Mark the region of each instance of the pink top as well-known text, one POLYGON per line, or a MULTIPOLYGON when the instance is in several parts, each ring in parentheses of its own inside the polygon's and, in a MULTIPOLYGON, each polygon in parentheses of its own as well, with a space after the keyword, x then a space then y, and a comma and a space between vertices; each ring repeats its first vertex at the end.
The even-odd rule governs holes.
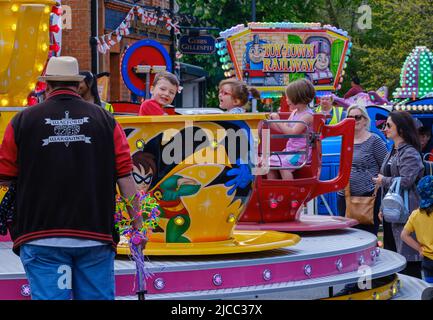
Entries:
MULTIPOLYGON (((286 144, 285 152, 286 151, 298 151, 305 150, 306 146, 305 138, 289 138, 286 144)), ((310 113, 308 114, 313 114, 313 112, 311 109, 307 108, 306 110, 300 112, 296 110, 296 111, 292 112, 288 120, 296 121, 300 121, 300 120, 305 114, 310 113)), ((292 127, 297 123, 291 123, 293 124, 286 124, 290 127, 292 127)), ((311 159, 311 152, 308 156, 308 163, 311 159)), ((307 128, 308 132, 309 132, 313 129, 310 127, 307 128)), ((301 133, 302 134, 306 133, 305 132, 305 131, 301 133)))

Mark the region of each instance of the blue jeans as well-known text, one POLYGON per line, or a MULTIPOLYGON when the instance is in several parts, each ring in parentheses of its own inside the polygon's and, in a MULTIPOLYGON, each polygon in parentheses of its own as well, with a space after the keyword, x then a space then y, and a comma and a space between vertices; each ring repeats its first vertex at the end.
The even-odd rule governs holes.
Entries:
POLYGON ((72 298, 78 300, 114 300, 115 295, 114 274, 114 258, 115 254, 110 245, 105 245, 90 247, 79 247, 75 248, 63 247, 53 247, 34 245, 27 245, 23 244, 20 249, 20 256, 30 285, 32 300, 68 300, 72 298))
POLYGON ((422 264, 422 276, 423 280, 431 284, 433 284, 433 260, 430 259, 426 257, 423 257, 422 264))

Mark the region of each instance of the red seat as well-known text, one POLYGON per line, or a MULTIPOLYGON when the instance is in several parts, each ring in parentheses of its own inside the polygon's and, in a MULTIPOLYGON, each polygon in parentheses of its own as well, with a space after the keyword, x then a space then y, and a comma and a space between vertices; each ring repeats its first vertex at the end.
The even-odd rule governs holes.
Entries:
POLYGON ((140 108, 140 104, 138 103, 127 102, 121 101, 113 101, 115 102, 110 102, 112 105, 115 113, 118 114, 125 114, 138 115, 139 110, 140 108))
POLYGON ((307 165, 306 165, 301 168, 294 171, 293 174, 294 178, 297 179, 301 179, 310 178, 314 176, 315 175, 314 172, 313 168, 311 164, 307 165))
MULTIPOLYGON (((303 167, 294 171, 293 174, 295 179, 310 178, 314 176, 313 168, 311 162, 303 167)), ((270 151, 273 152, 277 151, 281 151, 285 149, 287 141, 287 138, 276 138, 278 139, 273 138, 271 141, 270 147, 270 151)), ((287 120, 290 115, 290 112, 282 112, 284 113, 279 113, 280 117, 280 119, 285 120, 287 120)), ((276 131, 272 128, 270 132, 272 134, 277 134, 281 132, 276 131)), ((262 176, 263 179, 267 179, 266 176, 262 176)))
MULTIPOLYGON (((257 176, 251 200, 249 202, 245 212, 240 219, 241 222, 254 222, 258 223, 277 222, 286 222, 298 220, 302 205, 318 195, 336 190, 342 189, 347 183, 349 178, 352 159, 352 155, 354 134, 354 123, 353 119, 346 119, 337 125, 329 126, 324 125, 325 117, 321 114, 313 114, 313 132, 317 138, 313 140, 311 154, 311 164, 306 165, 298 170, 294 171, 294 180, 268 179, 264 176, 257 176), (337 136, 343 135, 340 164, 340 170, 339 174, 336 178, 326 181, 320 181, 319 177, 321 168, 321 160, 322 154, 319 134, 324 137, 337 136)), ((272 142, 270 147, 271 151, 282 151, 285 147, 286 139, 278 139, 282 142, 276 140, 272 142)))

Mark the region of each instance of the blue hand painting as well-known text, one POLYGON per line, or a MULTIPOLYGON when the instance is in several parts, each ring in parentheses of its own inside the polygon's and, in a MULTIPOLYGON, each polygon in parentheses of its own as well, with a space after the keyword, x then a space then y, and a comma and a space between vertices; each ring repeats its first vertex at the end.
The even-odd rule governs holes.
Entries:
POLYGON ((251 174, 251 170, 248 164, 240 164, 240 160, 238 159, 236 163, 237 164, 237 168, 232 169, 227 172, 227 176, 233 176, 234 178, 224 184, 226 187, 230 187, 232 188, 228 191, 228 195, 232 195, 238 187, 240 188, 244 188, 248 186, 253 180, 253 175, 251 174))

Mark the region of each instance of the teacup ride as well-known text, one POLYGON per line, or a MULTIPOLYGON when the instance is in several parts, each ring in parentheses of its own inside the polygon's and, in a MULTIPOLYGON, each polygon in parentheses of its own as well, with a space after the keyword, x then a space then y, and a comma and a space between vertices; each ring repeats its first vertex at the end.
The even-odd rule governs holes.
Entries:
MULTIPOLYGON (((126 132, 134 165, 134 177, 139 189, 150 193, 158 201, 161 214, 159 224, 151 234, 145 250, 145 255, 203 255, 237 253, 261 251, 294 245, 300 240, 300 236, 271 231, 255 230, 241 231, 235 230, 236 224, 247 206, 252 193, 255 180, 253 160, 257 152, 258 126, 265 118, 265 114, 253 114, 241 115, 219 114, 217 115, 185 115, 150 117, 119 117, 118 120, 126 132)), ((130 251, 124 238, 118 246, 118 253, 126 254, 130 251)))
MULTIPOLYGON (((356 283, 360 277, 359 268, 364 268, 372 279, 387 277, 380 287, 373 286, 372 290, 362 292, 362 296, 343 296, 338 298, 369 299, 387 299, 395 296, 399 289, 399 278, 394 274, 405 267, 405 259, 396 253, 376 249, 376 237, 364 231, 352 229, 334 230, 324 233, 303 234, 301 242, 299 236, 288 233, 262 230, 238 231, 235 227, 253 192, 255 167, 251 163, 259 138, 257 128, 266 117, 262 114, 245 114, 241 115, 220 114, 212 115, 143 117, 129 116, 117 118, 126 133, 135 165, 135 178, 141 188, 152 192, 153 196, 158 199, 162 215, 159 226, 154 231, 144 253, 150 256, 146 266, 152 276, 146 279, 147 294, 145 299, 211 299, 264 297, 268 294, 278 293, 280 299, 292 292, 291 298, 322 298, 333 297, 334 287, 348 283, 356 283), (246 161, 240 161, 245 153, 253 155, 246 161), (235 148, 231 151, 230 146, 245 146, 245 140, 247 148, 235 148)), ((2 242, 0 246, 0 299, 28 299, 31 291, 19 258, 11 252, 11 242, 2 242)), ((136 265, 125 256, 117 255, 114 267, 117 299, 136 299, 135 285, 136 265)), ((117 253, 128 254, 128 245, 120 242, 117 253)), ((296 200, 300 201, 323 191, 316 189, 296 200)), ((408 282, 419 287, 408 298, 416 298, 423 284, 408 282)), ((303 188, 314 186, 316 182, 303 183, 303 188)), ((320 132, 325 135, 326 126, 320 132)))
POLYGON ((281 158, 288 154, 293 156, 311 154, 311 163, 306 161, 296 167, 269 167, 269 170, 277 170, 294 169, 294 180, 268 179, 266 175, 258 175, 255 181, 254 191, 250 202, 237 227, 238 230, 254 230, 252 229, 287 231, 295 232, 300 231, 321 231, 348 228, 357 224, 357 220, 341 217, 303 214, 305 204, 316 197, 326 193, 344 189, 349 180, 353 153, 354 131, 354 119, 346 119, 336 125, 325 125, 325 117, 320 114, 313 114, 312 132, 299 135, 289 135, 276 132, 268 126, 275 122, 295 122, 287 120, 289 113, 281 113, 280 118, 284 120, 265 120, 261 129, 263 149, 265 153, 262 157, 268 160, 271 156, 281 158), (319 181, 322 159, 321 143, 322 139, 335 136, 342 136, 340 164, 338 176, 328 181, 319 181), (305 150, 292 152, 280 151, 285 148, 286 141, 291 138, 303 139, 305 143, 305 150))
MULTIPOLYGON (((357 282, 359 278, 358 266, 368 266, 372 278, 391 275, 403 268, 406 262, 400 256, 384 250, 379 259, 375 238, 367 233, 351 229, 335 230, 328 234, 302 235, 302 242, 297 235, 272 231, 239 231, 235 229, 238 220, 247 206, 251 206, 251 197, 257 184, 257 177, 253 175, 252 159, 257 151, 256 146, 260 138, 256 130, 266 116, 260 114, 152 117, 117 117, 127 135, 136 167, 137 180, 159 200, 162 216, 159 228, 153 233, 145 252, 151 258, 146 267, 154 275, 147 279, 148 299, 200 299, 250 297, 287 290, 297 292, 303 289, 357 282), (253 152, 250 158, 241 149, 230 152, 232 134, 240 133, 239 146, 247 146, 247 153, 253 152)), ((5 128, 10 119, 19 109, 41 71, 47 57, 48 43, 49 6, 55 2, 42 0, 10 1, 0 0, 1 27, 0 32, 3 41, 0 45, 0 112, 0 130, 5 128)), ((12 242, 0 239, 0 299, 29 299, 31 292, 21 261, 11 250, 12 242)), ((116 297, 120 299, 136 298, 134 286, 136 273, 134 262, 118 257, 115 262, 116 297)), ((303 175, 303 171, 309 172, 307 165, 295 174, 307 181, 291 182, 296 186, 293 192, 300 191, 302 196, 292 198, 300 203, 329 187, 315 188, 314 172, 303 175)), ((326 127, 315 117, 315 132, 327 135, 326 127)), ((385 289, 393 293, 398 280, 394 279, 385 289)), ((321 160, 313 157, 312 168, 317 171, 321 160)), ((128 253, 125 244, 120 243, 119 252, 128 253)), ((314 152, 321 154, 319 144, 314 152)), ((379 296, 368 292, 370 298, 379 296)), ((282 146, 271 150, 279 152, 282 146)))
MULTIPOLYGON (((299 292, 313 288, 323 296, 307 293, 312 298, 333 297, 334 286, 358 281, 360 266, 370 269, 373 278, 389 276, 380 288, 362 292, 361 299, 391 299, 399 290, 399 280, 394 274, 405 266, 404 259, 396 254, 380 251, 376 246, 376 237, 363 231, 347 228, 348 221, 344 230, 335 230, 335 222, 330 232, 303 233, 301 238, 293 234, 266 230, 236 230, 237 223, 243 212, 260 194, 251 199, 258 180, 266 187, 273 183, 264 178, 260 167, 255 165, 258 149, 264 158, 270 154, 271 136, 264 130, 256 130, 266 125, 266 114, 213 114, 207 115, 182 115, 151 117, 117 117, 125 131, 131 148, 136 181, 142 181, 142 190, 149 191, 159 202, 162 218, 159 225, 153 232, 144 252, 149 256, 148 269, 154 275, 147 279, 147 299, 215 299, 239 297, 249 298, 283 291, 299 292), (249 154, 248 161, 240 161, 245 153, 249 154), (326 293, 315 288, 327 287, 326 293)), ((288 187, 288 193, 281 193, 291 199, 276 199, 281 206, 289 206, 293 211, 283 210, 278 214, 290 224, 301 217, 299 209, 305 201, 330 190, 337 190, 347 183, 353 144, 353 120, 349 119, 337 127, 324 126, 324 115, 314 115, 314 131, 306 138, 312 146, 312 162, 303 166, 304 177, 298 175, 296 181, 282 181, 271 191, 275 194, 288 187), (320 137, 343 135, 342 175, 333 180, 325 182, 318 181, 321 157, 320 137)), ((118 255, 115 266, 117 295, 119 299, 135 299, 132 285, 135 276, 133 263, 118 255)), ((128 254, 128 244, 124 241, 118 245, 118 254, 128 254)), ((355 295, 338 298, 358 298, 355 295)), ((273 225, 268 221, 260 225, 273 225)), ((272 213, 265 219, 273 219, 272 213)), ((263 203, 269 203, 269 197, 263 203)))

